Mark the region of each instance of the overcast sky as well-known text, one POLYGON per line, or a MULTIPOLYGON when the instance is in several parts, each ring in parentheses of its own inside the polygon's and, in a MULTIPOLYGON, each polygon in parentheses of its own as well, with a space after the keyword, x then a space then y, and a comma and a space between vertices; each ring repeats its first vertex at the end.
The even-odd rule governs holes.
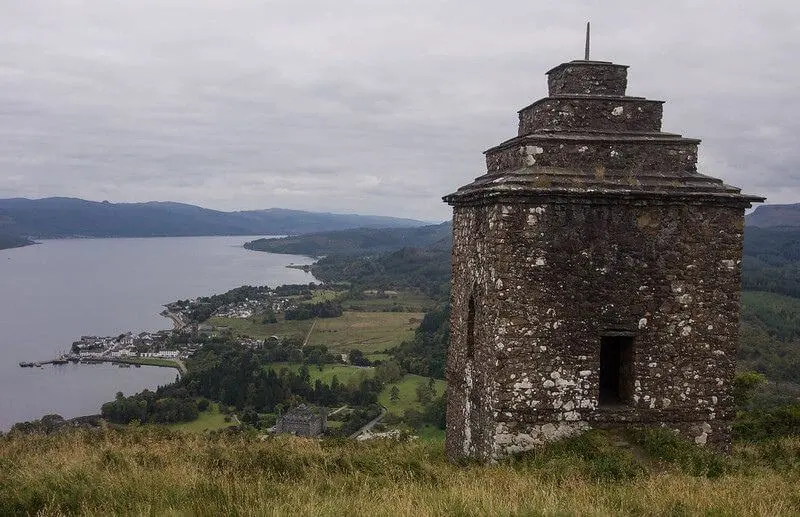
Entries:
POLYGON ((628 94, 666 100, 663 130, 702 139, 699 169, 776 203, 800 201, 800 56, 800 1, 643 1, 421 0, 0 0, 0 197, 70 196, 111 201, 175 200, 226 210, 275 207, 404 216, 433 220, 446 220, 451 212, 440 198, 485 172, 482 151, 516 134, 518 109, 547 94, 545 72, 558 63, 582 57, 584 22, 592 20, 592 58, 630 65, 628 94))

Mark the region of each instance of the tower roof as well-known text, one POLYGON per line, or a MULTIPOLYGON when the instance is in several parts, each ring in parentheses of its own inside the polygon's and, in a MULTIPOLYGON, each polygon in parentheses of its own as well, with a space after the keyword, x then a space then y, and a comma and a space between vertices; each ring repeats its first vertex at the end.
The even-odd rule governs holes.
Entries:
POLYGON ((560 64, 547 72, 549 95, 519 110, 518 135, 486 151, 487 173, 445 198, 452 205, 479 203, 498 198, 541 197, 627 198, 636 197, 680 199, 697 202, 723 202, 743 205, 763 201, 762 197, 742 194, 740 189, 725 184, 719 179, 699 174, 696 167, 699 140, 661 131, 663 101, 627 95, 627 66, 604 61, 576 60, 560 64))

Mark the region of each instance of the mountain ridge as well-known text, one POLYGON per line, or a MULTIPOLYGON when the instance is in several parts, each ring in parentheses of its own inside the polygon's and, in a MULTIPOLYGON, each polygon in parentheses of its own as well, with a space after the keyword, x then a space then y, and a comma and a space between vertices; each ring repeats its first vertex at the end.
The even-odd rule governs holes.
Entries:
POLYGON ((756 206, 756 209, 745 217, 745 222, 746 226, 766 228, 800 228, 800 203, 794 203, 790 204, 768 204, 756 206))
POLYGON ((50 197, 38 199, 17 198, 0 199, 0 234, 18 238, 113 237, 129 237, 284 234, 292 235, 324 231, 333 231, 354 228, 398 228, 424 226, 429 222, 397 217, 320 212, 275 208, 226 212, 194 205, 169 201, 154 201, 131 203, 115 203, 66 197, 50 197))

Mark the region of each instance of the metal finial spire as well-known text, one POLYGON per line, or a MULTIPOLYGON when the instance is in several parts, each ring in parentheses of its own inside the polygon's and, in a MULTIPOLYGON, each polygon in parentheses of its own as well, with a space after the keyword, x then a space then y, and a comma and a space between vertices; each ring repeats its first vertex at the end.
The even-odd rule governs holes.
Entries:
POLYGON ((590 59, 590 22, 587 21, 586 28, 585 54, 584 60, 589 61, 590 59))

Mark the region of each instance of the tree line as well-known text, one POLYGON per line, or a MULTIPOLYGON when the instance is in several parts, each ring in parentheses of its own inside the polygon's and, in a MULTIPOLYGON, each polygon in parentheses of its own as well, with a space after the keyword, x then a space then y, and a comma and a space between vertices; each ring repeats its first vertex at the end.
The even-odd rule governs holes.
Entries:
POLYGON ((195 395, 210 398, 241 410, 250 407, 260 412, 270 412, 305 401, 326 406, 334 406, 338 404, 364 405, 376 402, 382 387, 381 381, 367 375, 346 384, 341 382, 334 376, 330 384, 326 384, 317 379, 312 382, 308 364, 303 364, 296 370, 286 367, 277 370, 271 366, 274 356, 267 350, 253 350, 233 343, 205 345, 188 363, 189 373, 178 382, 195 395))
POLYGON ((115 400, 103 404, 101 410, 101 416, 112 423, 127 424, 134 421, 142 423, 155 423, 162 424, 191 421, 197 418, 200 410, 207 407, 208 401, 203 402, 202 406, 198 406, 198 401, 179 385, 161 388, 156 392, 146 390, 126 398, 120 391, 116 395, 115 400))
POLYGON ((315 303, 304 303, 292 308, 286 309, 284 315, 284 320, 305 320, 313 318, 332 318, 341 316, 344 312, 340 302, 333 300, 327 300, 315 303))

